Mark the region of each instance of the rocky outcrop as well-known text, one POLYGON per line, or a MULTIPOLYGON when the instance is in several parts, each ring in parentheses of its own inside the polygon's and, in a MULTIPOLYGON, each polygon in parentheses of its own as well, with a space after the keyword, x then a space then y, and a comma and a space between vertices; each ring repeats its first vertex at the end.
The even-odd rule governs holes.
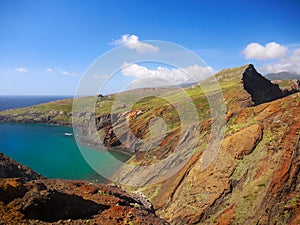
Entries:
POLYGON ((33 171, 29 168, 23 165, 22 165, 11 159, 2 153, 0 151, 0 178, 20 178, 28 180, 32 180, 41 179, 42 177, 41 175, 33 171))
POLYGON ((83 143, 88 143, 96 147, 101 147, 103 146, 108 147, 108 150, 116 150, 131 155, 137 152, 140 145, 136 140, 136 137, 141 138, 145 135, 147 127, 147 123, 145 123, 145 126, 138 126, 140 129, 136 129, 128 130, 128 124, 139 116, 143 114, 146 110, 131 110, 133 111, 128 111, 116 113, 109 113, 98 115, 96 116, 90 113, 85 113, 79 116, 80 120, 80 124, 78 126, 78 130, 80 130, 80 138, 83 143), (99 136, 95 137, 94 130, 90 127, 94 127, 96 131, 99 131, 99 136), (100 144, 98 138, 100 138, 100 144))
POLYGON ((3 224, 159 224, 159 225, 168 223, 156 216, 151 203, 143 196, 136 194, 126 192, 116 187, 112 186, 92 184, 85 181, 76 181, 56 179, 52 180, 44 178, 39 175, 30 169, 20 164, 1 154, 0 163, 1 178, 0 179, 0 223, 3 224))
POLYGON ((253 101, 255 105, 257 105, 268 102, 285 97, 291 94, 293 94, 299 91, 299 88, 294 86, 289 89, 283 90, 280 89, 278 85, 273 83, 258 73, 252 64, 250 64, 246 69, 242 76, 242 82, 245 89, 251 96, 252 100, 253 101))
POLYGON ((263 134, 262 128, 260 124, 253 124, 248 127, 244 128, 230 136, 224 139, 223 143, 222 144, 222 148, 228 153, 235 159, 239 159, 240 160, 244 158, 244 156, 249 155, 255 148, 260 141, 261 141, 263 134))
POLYGON ((249 66, 245 71, 242 78, 243 84, 244 87, 247 92, 250 93, 252 99, 255 105, 257 105, 263 103, 268 102, 284 97, 284 96, 281 89, 280 89, 278 85, 271 83, 271 82, 256 71, 253 65, 249 65, 249 66))

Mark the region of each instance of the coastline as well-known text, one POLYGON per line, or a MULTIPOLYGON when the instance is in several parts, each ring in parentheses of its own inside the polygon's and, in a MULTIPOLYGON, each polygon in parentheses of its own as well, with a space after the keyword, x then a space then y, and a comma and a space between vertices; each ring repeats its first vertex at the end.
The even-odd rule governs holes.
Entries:
POLYGON ((89 140, 84 138, 80 138, 80 140, 77 140, 72 125, 68 124, 58 124, 38 123, 40 122, 32 123, 21 122, 9 121, 10 122, 5 121, 1 121, 1 118, 0 120, 0 124, 13 124, 32 125, 39 125, 48 126, 61 127, 72 128, 74 139, 77 145, 80 144, 93 149, 101 151, 112 152, 120 153, 124 155, 132 157, 131 156, 135 153, 129 152, 131 151, 126 150, 126 148, 119 147, 115 147, 99 146, 99 144, 94 142, 93 140, 89 140), (76 142, 78 141, 79 143, 76 142), (102 149, 104 148, 105 150, 102 149))
POLYGON ((96 182, 105 183, 106 181, 93 175, 98 174, 87 159, 87 157, 98 162, 99 167, 97 167, 99 171, 104 170, 107 178, 110 177, 110 172, 113 173, 117 162, 122 164, 128 160, 130 156, 124 152, 113 149, 104 149, 94 148, 97 146, 81 142, 82 143, 76 142, 72 128, 64 126, 55 126, 47 124, 30 124, 10 123, 0 122, 1 137, 0 142, 0 151, 12 158, 34 169, 48 178, 77 179, 87 180, 91 182, 96 182), (73 133, 69 136, 65 135, 65 133, 73 133))
POLYGON ((83 138, 78 138, 79 140, 76 139, 76 137, 75 136, 75 140, 79 142, 79 144, 82 144, 88 147, 102 151, 110 152, 114 152, 123 154, 130 157, 134 155, 134 153, 130 151, 125 148, 119 146, 113 147, 109 147, 101 145, 101 147, 99 143, 96 143, 92 140, 87 139, 83 138))

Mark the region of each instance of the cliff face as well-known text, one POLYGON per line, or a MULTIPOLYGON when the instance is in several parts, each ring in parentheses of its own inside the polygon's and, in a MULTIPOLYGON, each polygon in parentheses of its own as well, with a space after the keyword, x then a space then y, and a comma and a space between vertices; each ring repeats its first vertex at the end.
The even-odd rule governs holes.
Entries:
POLYGON ((102 224, 168 224, 155 215, 152 205, 146 199, 142 194, 130 194, 116 187, 104 185, 91 184, 84 181, 72 181, 57 179, 47 179, 36 173, 30 169, 19 164, 0 153, 0 212, 2 224, 102 224))
MULTIPOLYGON (((157 174, 149 170, 145 172, 140 166, 134 167, 125 166, 113 177, 128 185, 140 183, 144 185, 135 188, 144 193, 152 202, 157 213, 172 224, 296 224, 299 220, 299 196, 300 186, 299 182, 300 160, 299 154, 300 106, 300 94, 295 94, 285 97, 284 92, 257 73, 253 65, 221 71, 217 76, 223 90, 224 100, 227 108, 224 120, 226 124, 225 131, 225 136, 214 159, 205 169, 201 169, 202 162, 207 159, 206 155, 214 151, 214 144, 206 149, 210 141, 210 135, 209 131, 212 123, 209 117, 202 117, 199 127, 194 128, 199 130, 202 142, 198 143, 193 154, 181 169, 169 178, 155 184, 151 185, 151 181, 157 178, 157 174)), ((179 131, 175 129, 170 131, 158 147, 148 152, 137 152, 127 163, 133 165, 151 165, 173 153, 176 146, 179 131)), ((167 171, 179 160, 175 159, 162 170, 167 171)), ((131 122, 135 125, 139 124, 138 117, 131 122)), ((186 143, 190 142, 195 139, 186 138, 186 143)), ((205 108, 205 102, 199 106, 205 108)))
MULTIPOLYGON (((243 109, 235 114, 227 123, 227 133, 220 150, 213 163, 203 171, 199 171, 199 162, 202 157, 202 151, 192 158, 189 165, 182 171, 163 183, 151 200, 158 211, 162 216, 173 224, 192 224, 196 223, 205 224, 275 224, 279 223, 286 224, 295 224, 299 219, 299 195, 300 191, 299 178, 299 171, 300 167, 299 160, 299 100, 300 94, 281 100, 251 108, 243 109)), ((148 191, 149 196, 155 187, 149 187, 148 191)))
MULTIPOLYGON (((198 85, 184 89, 186 96, 172 90, 163 90, 168 98, 173 101, 171 105, 155 97, 148 97, 138 102, 131 108, 125 104, 114 112, 110 113, 115 96, 101 100, 97 104, 95 117, 83 112, 81 116, 84 128, 96 124, 97 134, 92 133, 88 128, 84 134, 87 142, 91 143, 96 140, 94 135, 99 135, 105 146, 124 148, 134 156, 113 176, 114 180, 122 183, 124 189, 135 190, 144 193, 153 204, 156 213, 172 224, 296 224, 300 222, 299 213, 300 186, 299 182, 300 160, 299 152, 300 108, 300 95, 295 88, 283 90, 260 75, 251 64, 242 67, 222 70, 216 76, 222 90, 222 98, 217 97, 215 88, 208 88, 207 93, 216 104, 224 103, 225 107, 219 115, 214 117, 207 97, 198 85), (192 100, 199 117, 199 123, 190 122, 190 130, 181 125, 182 121, 176 110, 188 99, 192 100), (216 124, 224 125, 224 138, 213 142, 215 133, 211 129, 216 124), (179 163, 182 168, 169 177, 165 176, 179 163), (160 168, 157 163, 166 159, 171 159, 160 168), (159 131, 155 130, 151 123, 158 125, 159 131), (214 155, 213 160, 209 161, 209 155, 214 155), (154 165, 151 170, 143 167, 154 165), (154 148, 146 143, 154 143, 154 148), (165 131, 164 135, 160 135, 161 130, 165 131), (176 158, 178 152, 183 153, 176 158), (160 124, 160 118, 165 122, 160 124), (192 148, 191 152, 185 151, 192 148), (160 175, 164 178, 159 180, 160 175)), ((140 90, 126 93, 127 99, 139 99, 140 90)), ((9 114, 0 114, 3 118, 17 118, 18 114, 12 110, 9 114)), ((204 84, 210 87, 211 80, 207 79, 204 84)), ((77 195, 84 196, 78 190, 77 195)), ((190 113, 186 110, 184 116, 190 113)))

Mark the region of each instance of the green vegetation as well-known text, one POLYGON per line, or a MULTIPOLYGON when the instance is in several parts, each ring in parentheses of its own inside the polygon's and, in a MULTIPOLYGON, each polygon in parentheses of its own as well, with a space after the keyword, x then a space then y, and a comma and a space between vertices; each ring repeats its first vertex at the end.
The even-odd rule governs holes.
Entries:
MULTIPOLYGON (((204 222, 215 223, 220 216, 231 220, 233 215, 235 224, 251 224, 255 222, 257 210, 268 193, 273 176, 281 159, 283 145, 278 146, 288 133, 288 119, 293 115, 286 116, 293 104, 298 106, 300 98, 295 98, 291 101, 277 101, 276 105, 269 104, 251 107, 251 98, 243 88, 240 80, 242 72, 246 69, 246 65, 238 68, 228 69, 219 72, 216 76, 223 93, 219 93, 218 86, 211 83, 211 78, 204 81, 202 85, 195 85, 184 89, 166 88, 133 90, 109 96, 87 97, 76 99, 84 118, 91 116, 87 112, 90 103, 96 102, 95 111, 97 116, 105 115, 101 119, 112 113, 124 116, 117 121, 117 125, 122 128, 121 133, 129 143, 131 138, 126 139, 128 135, 127 121, 132 133, 147 142, 151 138, 161 141, 154 147, 148 146, 151 151, 139 152, 128 160, 127 165, 151 165, 171 155, 174 151, 191 148, 196 156, 193 160, 201 159, 203 152, 214 137, 210 130, 211 124, 226 123, 225 132, 226 138, 254 124, 262 124, 263 130, 262 138, 253 151, 236 160, 231 154, 240 146, 231 146, 218 154, 218 168, 208 168, 212 171, 208 178, 200 183, 197 176, 190 166, 178 185, 171 182, 162 183, 141 187, 123 187, 128 190, 142 192, 154 203, 168 202, 168 207, 159 209, 161 214, 167 212, 167 216, 172 218, 173 209, 180 205, 192 215, 205 210, 211 198, 221 198, 220 207, 213 208, 216 212, 204 222), (182 119, 191 118, 191 109, 183 107, 188 102, 193 104, 192 109, 196 109, 196 116, 189 120, 189 125, 193 125, 193 131, 200 131, 194 138, 182 124, 182 119), (160 140, 161 132, 150 132, 155 126, 149 128, 149 123, 158 117, 162 119, 164 123, 158 127, 165 125, 165 136, 160 140), (211 107, 209 101, 218 106, 225 102, 226 109, 218 108, 220 117, 212 119, 211 107), (214 190, 221 191, 224 185, 234 188, 220 192, 221 196, 213 196, 214 190), (182 149, 176 149, 177 143, 184 139, 182 149), (170 193, 176 193, 172 199, 167 199, 170 193), (179 114, 178 107, 182 110, 184 114, 179 114), (210 186, 201 185, 206 181, 210 186), (220 169, 224 177, 218 175, 220 169), (230 214, 223 213, 227 208, 230 214), (283 109, 287 111, 276 113, 283 109), (220 179, 215 183, 213 179, 220 179), (224 181, 221 185, 219 180, 224 181)), ((72 106, 72 100, 63 100, 19 109, 0 112, 0 116, 9 115, 17 119, 23 118, 36 120, 53 116, 51 120, 66 123, 71 122, 72 106)), ((280 202, 280 216, 273 217, 276 224, 284 224, 295 214, 294 209, 299 201, 299 195, 291 195, 288 200, 280 202)), ((97 131, 102 138, 107 134, 112 134, 106 130, 112 128, 108 126, 97 131)), ((122 170, 122 179, 126 180, 126 176, 130 177, 134 171, 122 170)), ((288 86, 290 82, 285 81, 281 83, 281 87, 288 86)), ((129 203, 132 208, 141 207, 136 203, 129 203)), ((99 195, 109 195, 100 191, 99 195)), ((130 219, 125 223, 130 224, 130 219)), ((194 165, 198 165, 198 161, 194 165)))
POLYGON ((16 115, 18 114, 22 114, 40 112, 38 113, 44 112, 48 112, 55 111, 60 112, 62 111, 66 113, 66 114, 70 114, 72 111, 72 107, 73 99, 67 99, 65 100, 61 100, 48 103, 45 103, 27 107, 10 110, 1 111, 1 113, 0 115, 7 115, 12 114, 16 115))
POLYGON ((253 124, 256 124, 257 122, 255 118, 256 117, 250 117, 246 119, 249 120, 243 123, 238 123, 234 121, 239 118, 235 117, 231 119, 226 125, 226 129, 225 134, 230 135, 238 131, 243 128, 248 127, 253 124))
POLYGON ((293 80, 281 80, 283 81, 279 82, 279 84, 278 84, 281 89, 289 88, 292 84, 293 82, 293 80))
MULTIPOLYGON (((222 99, 212 97, 219 91, 217 86, 208 82, 204 81, 203 84, 180 89, 172 88, 143 89, 133 90, 114 95, 94 97, 86 97, 78 98, 75 100, 80 112, 87 112, 91 107, 89 106, 95 102, 95 107, 94 107, 96 115, 101 115, 111 113, 111 112, 118 113, 128 112, 134 110, 143 110, 143 113, 136 118, 133 123, 139 124, 140 123, 145 124, 155 117, 161 117, 165 122, 169 131, 178 128, 180 125, 181 121, 180 121, 177 107, 181 106, 190 101, 197 112, 200 120, 208 118, 211 116, 210 106, 207 99, 208 94, 213 101, 221 101, 222 99), (157 96, 151 96, 151 93, 161 93, 157 96), (116 102, 120 102, 120 106, 115 107, 116 102), (150 97, 142 97, 146 94, 150 97), (124 104, 121 103, 123 98, 124 104), (205 92, 204 94, 203 88, 205 88, 205 92)), ((11 121, 24 122, 54 123, 71 125, 72 119, 71 117, 72 113, 73 99, 68 99, 17 109, 4 111, 0 112, 0 116, 4 116, 11 117, 11 121)), ((221 82, 221 87, 225 90, 232 88, 234 84, 233 82, 221 82)), ((241 69, 239 68, 229 70, 234 76, 241 69)), ((179 116, 186 117, 190 116, 190 111, 188 110, 179 116)), ((224 72, 224 71, 218 74, 220 77, 224 72)))

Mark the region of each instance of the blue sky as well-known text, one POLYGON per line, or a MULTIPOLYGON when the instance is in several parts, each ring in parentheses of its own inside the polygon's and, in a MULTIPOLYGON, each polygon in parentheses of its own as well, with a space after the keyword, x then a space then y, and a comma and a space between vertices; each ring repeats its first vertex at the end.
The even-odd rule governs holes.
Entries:
MULTIPOLYGON (((0 95, 73 95, 86 69, 100 56, 120 44, 126 44, 130 38, 137 37, 138 41, 149 40, 159 40, 173 42, 191 50, 201 57, 207 65, 215 71, 225 68, 239 66, 251 62, 263 73, 287 70, 300 73, 300 13, 300 1, 241 1, 150 1, 80 1, 54 0, 50 1, 10 0, 0 0, 0 95), (120 39, 124 34, 128 34, 127 39, 123 43, 120 39)), ((132 71, 126 76, 119 75, 118 85, 127 83, 137 78, 132 71)), ((117 90, 111 87, 106 92, 113 92, 117 90)), ((151 73, 156 73, 155 68, 147 68, 152 69, 151 73)), ((146 70, 145 75, 150 72, 146 70)))

